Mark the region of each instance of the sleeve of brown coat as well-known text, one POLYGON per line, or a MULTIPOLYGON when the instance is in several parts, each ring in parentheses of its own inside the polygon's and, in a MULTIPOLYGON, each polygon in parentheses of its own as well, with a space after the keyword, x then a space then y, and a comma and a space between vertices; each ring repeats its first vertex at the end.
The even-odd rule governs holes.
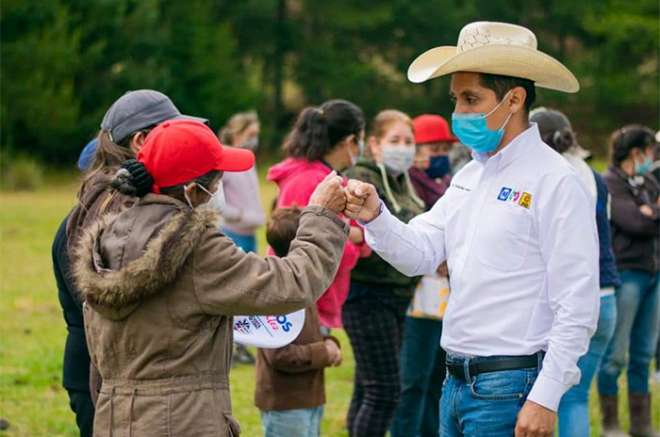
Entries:
POLYGON ((288 373, 295 373, 324 368, 330 366, 330 361, 324 341, 321 341, 302 345, 296 344, 290 344, 281 348, 273 349, 262 349, 263 355, 270 366, 277 370, 288 373))
POLYGON ((245 253, 226 238, 210 228, 192 255, 194 292, 203 310, 209 314, 227 315, 282 314, 304 308, 312 304, 328 288, 336 273, 348 232, 348 226, 334 213, 323 208, 311 206, 303 209, 297 234, 286 257, 262 257, 252 253, 245 253))

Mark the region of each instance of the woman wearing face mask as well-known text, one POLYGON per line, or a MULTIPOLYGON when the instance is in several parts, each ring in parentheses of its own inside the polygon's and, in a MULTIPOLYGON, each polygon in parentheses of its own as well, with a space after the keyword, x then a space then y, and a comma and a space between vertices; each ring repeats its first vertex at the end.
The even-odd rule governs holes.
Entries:
MULTIPOLYGON (((351 274, 351 288, 343 309, 343 322, 352 346, 356 363, 354 389, 347 419, 348 432, 351 437, 366 436, 373 437, 384 436, 391 422, 400 393, 399 366, 399 355, 404 317, 419 278, 410 278, 400 273, 376 254, 361 258, 351 274)), ((408 174, 415 157, 415 142, 411 119, 404 113, 394 110, 386 110, 379 113, 374 120, 368 142, 373 159, 360 161, 345 173, 347 177, 370 183, 375 186, 381 199, 398 218, 406 222, 424 211, 424 202, 417 197, 408 174)))
MULTIPOLYGON (((221 231, 239 247, 246 252, 257 252, 256 230, 265 223, 265 216, 261 201, 256 165, 247 171, 228 173, 223 177, 215 207, 220 212, 223 219, 221 231)), ((220 131, 218 135, 222 143, 256 152, 258 145, 260 125, 257 113, 253 111, 234 114, 220 131)), ((236 344, 232 358, 234 363, 249 364, 254 364, 255 358, 244 345, 236 344)))
POLYGON ((615 430, 618 425, 617 408, 618 378, 623 368, 628 367, 627 377, 631 428, 629 434, 643 436, 658 435, 653 433, 650 416, 649 367, 657 342, 660 320, 660 238, 660 184, 648 174, 652 164, 652 151, 654 144, 654 133, 648 128, 638 125, 628 125, 614 132, 611 137, 612 164, 604 177, 612 198, 611 209, 612 239, 615 256, 622 284, 616 289, 617 319, 613 337, 606 350, 598 377, 598 387, 605 421, 604 428, 615 430))
POLYGON ((426 209, 430 209, 437 200, 443 195, 450 183, 452 170, 450 162, 449 154, 456 139, 451 133, 447 122, 442 116, 431 114, 424 114, 413 119, 413 123, 416 146, 415 162, 409 171, 410 177, 417 194, 425 203, 426 209))
MULTIPOLYGON (((439 426, 439 404, 445 372, 445 353, 439 345, 442 331, 443 301, 446 305, 446 295, 439 296, 449 288, 436 286, 440 283, 447 283, 447 266, 444 262, 438 270, 437 275, 429 276, 429 281, 434 287, 418 287, 406 315, 403 340, 401 348, 401 398, 397 406, 390 431, 393 437, 413 436, 420 437, 437 437, 439 426)), ((430 210, 438 199, 443 195, 449 185, 451 178, 449 159, 448 155, 455 138, 451 135, 447 121, 442 116, 431 114, 423 114, 413 119, 416 152, 414 164, 408 172, 416 193, 424 202, 426 211, 430 210)))
POLYGON ((285 313, 309 306, 330 282, 336 269, 349 228, 336 214, 345 207, 345 196, 339 176, 330 173, 311 195, 308 207, 303 211, 296 239, 286 258, 262 257, 240 250, 228 238, 217 232, 217 212, 211 205, 224 172, 245 171, 253 165, 254 157, 251 151, 223 147, 210 129, 197 121, 176 120, 162 123, 150 133, 135 160, 126 161, 116 175, 111 186, 123 193, 130 193, 140 198, 133 207, 115 215, 105 216, 90 227, 77 244, 73 274, 85 301, 84 313, 87 339, 93 361, 104 378, 96 407, 94 435, 154 436, 163 434, 194 436, 220 435, 237 437, 240 428, 232 417, 228 375, 231 357, 232 315, 285 313))
MULTIPOLYGON (((224 222, 222 228, 223 233, 234 241, 236 245, 240 247, 247 252, 257 252, 256 230, 266 222, 259 192, 259 184, 256 166, 245 172, 228 173, 222 180, 222 186, 225 200, 223 205, 219 205, 224 222)), ((234 114, 219 132, 219 137, 222 143, 256 152, 259 143, 260 123, 255 111, 234 114)))
MULTIPOLYGON (((276 208, 295 206, 303 207, 307 205, 311 194, 318 184, 333 170, 339 171, 352 167, 362 154, 365 122, 362 110, 353 103, 343 100, 330 100, 317 107, 306 107, 299 115, 283 147, 287 158, 269 169, 267 179, 276 183, 279 189, 276 208)), ((360 254, 361 233, 358 228, 352 228, 350 238, 345 247, 341 262, 335 279, 328 289, 317 302, 320 322, 326 334, 330 328, 341 328, 341 309, 348 292, 350 277, 350 272, 355 265, 360 254)))

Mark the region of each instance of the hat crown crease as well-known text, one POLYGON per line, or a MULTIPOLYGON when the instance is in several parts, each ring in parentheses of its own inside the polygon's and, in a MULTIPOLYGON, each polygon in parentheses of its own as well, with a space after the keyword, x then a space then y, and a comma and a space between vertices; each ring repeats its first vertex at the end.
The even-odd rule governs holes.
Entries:
POLYGON ((489 23, 473 23, 464 27, 460 32, 457 45, 457 52, 460 53, 480 47, 491 45, 504 45, 525 47, 530 49, 537 50, 537 40, 535 34, 528 29, 519 26, 507 25, 497 25, 489 23))

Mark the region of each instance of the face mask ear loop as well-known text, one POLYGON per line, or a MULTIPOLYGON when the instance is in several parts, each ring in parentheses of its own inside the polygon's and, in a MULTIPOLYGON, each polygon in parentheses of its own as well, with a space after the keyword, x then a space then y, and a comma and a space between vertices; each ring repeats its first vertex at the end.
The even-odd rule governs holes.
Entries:
POLYGON ((502 125, 501 126, 498 130, 503 130, 509 121, 513 114, 514 113, 509 112, 509 114, 502 125))
POLYGON ((184 186, 183 190, 184 194, 184 198, 185 198, 188 204, 191 209, 195 209, 193 207, 190 199, 187 192, 187 189, 189 185, 185 186, 184 186))
POLYGON ((511 92, 511 90, 509 90, 505 95, 503 99, 489 112, 483 117, 487 118, 501 106, 506 100, 511 92))
POLYGON ((398 213, 402 210, 395 198, 391 190, 386 171, 384 164, 380 163, 379 162, 378 167, 380 171, 384 186, 386 195, 390 201, 396 213, 398 213))
POLYGON ((207 194, 212 197, 213 197, 213 194, 209 192, 206 188, 199 184, 195 184, 207 194))

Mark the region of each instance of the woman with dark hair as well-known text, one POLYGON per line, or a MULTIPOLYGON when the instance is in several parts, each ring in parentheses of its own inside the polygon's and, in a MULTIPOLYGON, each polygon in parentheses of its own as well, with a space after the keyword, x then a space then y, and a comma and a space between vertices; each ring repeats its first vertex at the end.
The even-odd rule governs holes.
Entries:
POLYGON ((134 157, 141 147, 150 129, 157 124, 168 119, 185 118, 166 95, 154 90, 139 90, 126 93, 111 105, 104 117, 97 138, 86 146, 79 162, 80 169, 86 172, 79 191, 77 204, 61 224, 56 233, 52 247, 53 268, 58 289, 58 296, 67 327, 67 334, 63 362, 63 384, 69 395, 70 405, 76 416, 76 421, 82 437, 91 436, 94 414, 95 388, 98 384, 98 375, 92 367, 90 376, 90 358, 85 339, 81 297, 72 280, 70 269, 71 249, 86 227, 104 213, 117 212, 132 205, 134 196, 108 191, 108 185, 112 176, 123 161, 134 157), (93 388, 90 392, 90 380, 93 388))
POLYGON ((542 140, 561 155, 569 162, 580 176, 581 181, 595 203, 595 211, 599 242, 599 260, 600 304, 598 325, 590 341, 587 353, 579 359, 578 364, 581 374, 580 382, 565 393, 560 402, 558 411, 559 423, 559 437, 581 437, 590 435, 589 394, 593 378, 599 367, 607 346, 613 334, 616 317, 616 302, 613 290, 621 284, 614 259, 611 243, 608 212, 610 208, 608 190, 603 178, 589 167, 584 160, 585 152, 579 145, 571 124, 567 117, 559 111, 540 107, 531 112, 529 121, 537 123, 542 140))
MULTIPOLYGON (((303 207, 307 205, 311 194, 319 183, 332 171, 342 171, 354 165, 363 152, 365 123, 362 111, 357 105, 345 100, 330 100, 317 107, 308 107, 301 112, 284 144, 284 152, 288 158, 269 169, 267 179, 276 183, 279 188, 276 208, 295 206, 303 207)), ((354 243, 361 243, 360 231, 352 227, 350 240, 346 245, 338 271, 332 284, 317 302, 317 306, 321 325, 327 332, 331 328, 341 328, 341 309, 348 292, 351 271, 358 259, 360 250, 354 243)))
POLYGON ((255 163, 252 151, 222 146, 213 132, 202 123, 189 120, 173 120, 161 124, 150 133, 136 159, 125 162, 112 180, 112 187, 121 194, 137 196, 136 205, 117 214, 103 216, 88 228, 77 243, 73 274, 85 301, 84 312, 87 340, 93 362, 100 372, 103 382, 96 407, 95 435, 155 436, 164 434, 194 436, 238 436, 241 429, 232 417, 228 374, 231 360, 232 314, 279 314, 301 309, 311 304, 330 282, 336 269, 349 228, 336 214, 345 208, 346 199, 339 176, 329 174, 311 195, 308 207, 302 212, 298 233, 286 258, 262 257, 242 251, 217 230, 218 214, 212 207, 223 172, 245 171, 255 163))
POLYGON ((598 377, 598 387, 603 413, 604 429, 612 433, 618 431, 618 377, 626 365, 631 428, 629 432, 634 436, 657 436, 651 425, 651 403, 649 387, 649 368, 657 343, 660 320, 660 271, 659 267, 660 235, 660 187, 657 181, 649 175, 653 160, 654 132, 642 125, 628 125, 614 132, 611 137, 612 164, 605 175, 605 180, 612 196, 611 222, 614 252, 622 283, 616 290, 617 318, 613 337, 607 348, 598 377))

